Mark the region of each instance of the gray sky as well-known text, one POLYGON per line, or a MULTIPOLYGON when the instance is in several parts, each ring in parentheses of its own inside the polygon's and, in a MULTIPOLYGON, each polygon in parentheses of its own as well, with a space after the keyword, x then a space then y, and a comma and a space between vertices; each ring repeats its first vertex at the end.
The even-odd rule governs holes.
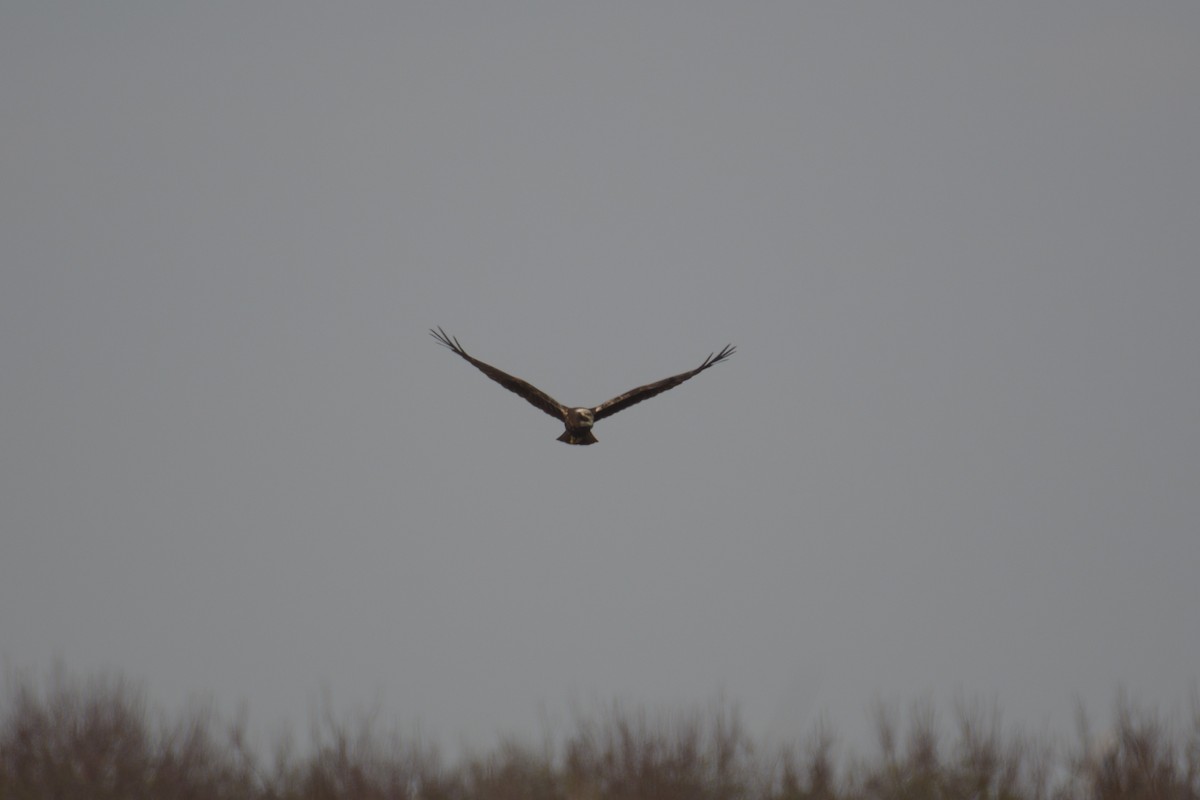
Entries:
POLYGON ((1184 702, 1200 675, 1200 313, 1200 4, 1088 2, 967 4, 7 2, 0 7, 0 650, 10 668, 122 671, 167 705, 210 695, 226 708, 244 699, 258 724, 302 726, 323 685, 340 709, 371 705, 450 741, 535 732, 540 714, 563 721, 572 703, 619 698, 660 707, 706 702, 718 691, 740 704, 755 736, 804 734, 822 712, 848 736, 865 727, 871 700, 994 698, 1009 723, 1068 732, 1075 697, 1104 716, 1118 686, 1165 711, 1184 702), (588 404, 689 367, 731 340, 739 354, 686 385, 597 425, 597 447, 558 444, 561 427, 438 346, 425 333, 438 323, 473 353, 571 403, 588 404))

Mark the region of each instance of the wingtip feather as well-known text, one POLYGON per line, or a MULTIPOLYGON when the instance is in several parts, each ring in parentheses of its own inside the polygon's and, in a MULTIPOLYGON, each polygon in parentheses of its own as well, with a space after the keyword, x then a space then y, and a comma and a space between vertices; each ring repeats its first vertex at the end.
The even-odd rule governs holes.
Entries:
POLYGON ((441 345, 460 355, 465 355, 465 351, 456 338, 447 334, 441 326, 436 326, 438 327, 429 329, 430 335, 441 345))

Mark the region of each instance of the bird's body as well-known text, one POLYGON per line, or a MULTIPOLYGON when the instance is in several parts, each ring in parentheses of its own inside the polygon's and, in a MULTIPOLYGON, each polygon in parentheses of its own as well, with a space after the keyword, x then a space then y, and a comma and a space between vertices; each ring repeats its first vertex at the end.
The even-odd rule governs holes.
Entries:
POLYGON ((591 430, 595 422, 680 384, 708 368, 729 358, 736 350, 729 344, 717 354, 712 354, 697 368, 653 383, 640 386, 594 407, 567 407, 530 384, 471 356, 462 348, 457 339, 448 335, 440 327, 429 331, 436 341, 469 362, 493 380, 522 397, 539 409, 563 422, 566 431, 558 437, 558 441, 576 445, 590 445, 598 441, 591 430))
POLYGON ((566 408, 564 418, 564 423, 566 430, 557 439, 568 444, 585 445, 592 444, 598 441, 591 430, 594 423, 593 410, 585 408, 566 408))

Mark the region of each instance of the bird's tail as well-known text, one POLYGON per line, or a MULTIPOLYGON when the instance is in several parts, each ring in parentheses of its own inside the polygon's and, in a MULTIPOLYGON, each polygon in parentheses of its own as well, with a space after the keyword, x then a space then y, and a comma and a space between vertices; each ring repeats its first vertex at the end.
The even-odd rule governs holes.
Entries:
POLYGON ((576 445, 588 445, 596 443, 598 441, 589 428, 584 430, 573 432, 569 430, 560 435, 556 440, 566 443, 576 445))

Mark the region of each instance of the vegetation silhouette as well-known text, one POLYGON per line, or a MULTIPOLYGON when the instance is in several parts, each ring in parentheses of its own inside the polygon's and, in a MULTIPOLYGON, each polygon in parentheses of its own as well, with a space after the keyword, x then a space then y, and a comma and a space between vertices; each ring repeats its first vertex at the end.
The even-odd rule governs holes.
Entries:
POLYGON ((736 706, 721 699, 701 709, 652 713, 617 702, 575 716, 573 727, 558 745, 548 739, 537 747, 509 737, 488 752, 468 754, 446 765, 432 745, 379 727, 376 713, 340 720, 327 708, 314 718, 310 753, 297 755, 286 740, 265 760, 247 744, 245 714, 224 722, 208 708, 196 708, 153 722, 143 690, 123 677, 74 678, 59 666, 40 685, 26 676, 6 676, 7 692, 0 710, 0 798, 147 798, 230 800, 611 800, 907 800, 959 798, 1009 800, 1189 800, 1200 797, 1200 702, 1193 698, 1190 717, 1182 730, 1118 693, 1109 734, 1095 737, 1085 713, 1079 710, 1076 741, 1064 744, 1002 731, 998 709, 964 701, 954 705, 949 734, 940 727, 932 702, 917 702, 906 715, 879 702, 874 711, 876 750, 869 754, 839 754, 835 734, 823 721, 807 741, 788 747, 756 748, 742 725, 736 706))

